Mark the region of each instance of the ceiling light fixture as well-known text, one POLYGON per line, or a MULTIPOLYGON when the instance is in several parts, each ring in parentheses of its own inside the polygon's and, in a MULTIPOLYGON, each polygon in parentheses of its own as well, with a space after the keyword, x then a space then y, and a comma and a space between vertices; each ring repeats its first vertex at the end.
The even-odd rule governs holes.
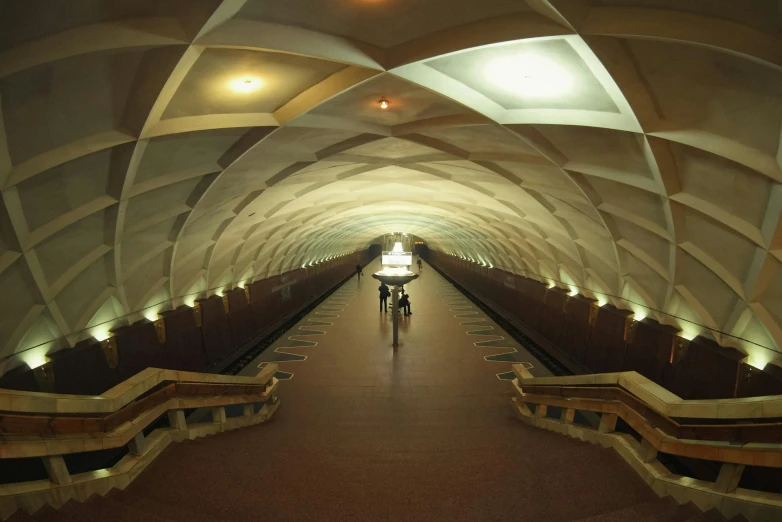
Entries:
POLYGON ((533 98, 550 98, 563 95, 572 89, 573 80, 567 69, 547 58, 531 52, 499 58, 490 62, 485 69, 486 78, 496 86, 519 96, 533 98))
POLYGON ((257 78, 249 77, 243 77, 232 80, 229 84, 229 86, 233 91, 241 93, 249 93, 257 90, 261 88, 262 84, 261 80, 257 78))
POLYGON ((386 109, 389 107, 389 104, 387 100, 383 99, 382 98, 379 102, 379 104, 380 108, 385 110, 386 109))

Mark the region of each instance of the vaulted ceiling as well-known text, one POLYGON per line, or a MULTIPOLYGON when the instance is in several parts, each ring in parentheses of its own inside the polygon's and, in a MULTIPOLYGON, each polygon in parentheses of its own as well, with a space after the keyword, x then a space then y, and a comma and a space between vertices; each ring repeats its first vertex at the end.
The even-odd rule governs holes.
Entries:
POLYGON ((677 326, 690 336, 703 332, 724 343, 739 345, 759 367, 776 356, 782 343, 782 195, 782 12, 778 0, 166 0, 28 0, 0 3, 0 355, 6 362, 64 346, 134 317, 361 248, 381 234, 399 230, 418 235, 435 249, 574 289, 677 326))

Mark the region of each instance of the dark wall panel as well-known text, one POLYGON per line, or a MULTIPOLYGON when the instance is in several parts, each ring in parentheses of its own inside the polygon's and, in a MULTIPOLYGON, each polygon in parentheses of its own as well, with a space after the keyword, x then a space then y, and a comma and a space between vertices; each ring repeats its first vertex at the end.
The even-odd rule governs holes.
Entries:
POLYGON ((42 391, 36 379, 33 371, 26 365, 24 365, 11 370, 0 377, 0 389, 9 389, 13 390, 37 392, 42 391))
POLYGON ((672 378, 668 389, 684 399, 710 399, 735 397, 740 364, 746 356, 734 349, 722 347, 715 342, 701 337, 696 337, 689 345, 681 358, 675 363, 672 378))
POLYGON ((558 342, 561 333, 564 314, 564 308, 569 296, 565 290, 557 288, 552 288, 547 291, 541 316, 538 331, 544 338, 555 344, 558 342))
POLYGON ((237 288, 226 292, 229 302, 229 321, 231 329, 231 336, 235 349, 250 338, 253 332, 253 325, 250 307, 247 300, 245 289, 241 288, 237 288))
POLYGON ((198 300, 201 310, 201 318, 202 324, 201 328, 205 351, 208 360, 210 364, 214 364, 230 353, 233 349, 233 344, 231 336, 231 329, 228 315, 226 312, 223 297, 215 295, 207 299, 198 300))
POLYGON ((591 331, 590 319, 590 315, 594 301, 579 295, 570 298, 565 306, 565 312, 563 319, 561 332, 557 345, 576 362, 582 365, 586 363, 586 358, 589 345, 589 339, 591 331))
POLYGON ((149 367, 170 368, 167 352, 159 341, 154 323, 144 319, 129 326, 119 328, 114 331, 117 347, 119 363, 117 369, 120 381, 127 379, 149 367))
POLYGON ((165 349, 168 357, 169 368, 197 372, 205 370, 209 365, 204 347, 200 328, 196 321, 196 315, 194 309, 187 306, 181 306, 176 309, 163 313, 166 331, 165 349))
POLYGON ((631 341, 628 343, 622 371, 635 371, 658 383, 664 382, 666 372, 671 364, 670 359, 674 341, 677 331, 673 326, 664 325, 648 318, 640 322, 635 323, 631 341))
POLYGON ((598 314, 590 333, 589 344, 585 365, 591 372, 598 373, 616 372, 621 371, 626 348, 625 335, 628 317, 632 315, 631 311, 618 309, 611 305, 605 305, 599 308, 598 314))
POLYGON ((773 395, 782 395, 782 368, 770 364, 761 370, 753 367, 747 364, 740 364, 737 393, 737 397, 749 397, 773 395))
POLYGON ((520 292, 521 307, 518 312, 518 318, 535 331, 539 331, 545 297, 548 288, 544 284, 534 280, 524 278, 520 287, 517 283, 517 288, 520 292))
POLYGON ((279 310, 273 300, 271 288, 274 283, 275 278, 269 278, 257 281, 248 286, 250 298, 250 307, 253 329, 257 332, 263 331, 275 322, 277 318, 279 310))
POLYGON ((116 371, 109 366, 103 351, 99 343, 93 340, 87 340, 76 344, 73 348, 55 352, 51 357, 54 376, 54 392, 67 394, 100 395, 120 382, 116 371))

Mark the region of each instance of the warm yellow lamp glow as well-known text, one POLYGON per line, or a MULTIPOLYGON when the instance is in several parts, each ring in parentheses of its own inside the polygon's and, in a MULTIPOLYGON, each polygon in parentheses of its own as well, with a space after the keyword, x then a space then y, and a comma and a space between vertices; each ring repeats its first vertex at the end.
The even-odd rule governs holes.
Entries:
POLYGON ((25 351, 21 355, 21 359, 32 369, 42 366, 48 362, 48 358, 46 357, 46 353, 44 349, 33 349, 25 351))
POLYGON ((389 106, 388 100, 382 99, 379 103, 381 109, 387 109, 389 106))
POLYGON ((500 58, 492 61, 486 66, 485 71, 486 78, 498 87, 522 97, 539 98, 550 98, 563 95, 572 89, 573 79, 566 69, 550 59, 534 53, 524 53, 500 58))
POLYGON ((696 337, 698 336, 698 332, 695 330, 691 328, 684 328, 680 333, 679 331, 678 336, 689 341, 691 341, 696 337))
POLYGON ((755 352, 750 354, 747 360, 747 364, 759 370, 763 370, 769 362, 770 358, 767 354, 759 352, 755 352))
POLYGON ((262 83, 260 79, 252 77, 244 77, 240 78, 237 78, 229 82, 229 88, 235 92, 242 93, 249 93, 257 90, 262 87, 262 83))
POLYGON ((109 338, 111 335, 108 325, 100 325, 92 330, 92 336, 98 341, 102 341, 109 338))
POLYGON ((143 313, 144 317, 148 320, 152 322, 156 321, 159 317, 158 314, 160 311, 161 307, 157 306, 146 309, 143 313))

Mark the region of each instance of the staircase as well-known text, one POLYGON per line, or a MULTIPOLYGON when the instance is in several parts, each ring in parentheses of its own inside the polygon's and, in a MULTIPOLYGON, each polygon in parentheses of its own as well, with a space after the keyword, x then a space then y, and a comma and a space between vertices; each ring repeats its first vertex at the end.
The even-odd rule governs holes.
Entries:
MULTIPOLYGON (((712 522, 722 522, 728 520, 715 509, 703 513, 693 503, 679 504, 670 497, 666 497, 636 504, 631 507, 577 520, 573 522, 712 522)), ((746 522, 745 518, 740 515, 730 519, 730 522, 746 522)))
MULTIPOLYGON (((219 519, 194 511, 189 510, 187 506, 166 504, 136 493, 132 485, 126 491, 113 490, 104 497, 94 496, 82 504, 72 500, 57 510, 47 505, 32 515, 19 511, 8 522, 98 522, 102 521, 123 522, 227 522, 231 519, 219 519)), ((727 520, 716 510, 701 512, 692 502, 681 505, 669 497, 636 504, 631 507, 576 520, 572 522, 723 522, 727 520)), ((403 516, 397 520, 404 521, 417 519, 415 511, 403 516)), ((730 518, 730 522, 747 522, 743 516, 730 518)), ((522 517, 516 520, 528 521, 522 517)), ((302 519, 311 518, 303 515, 302 519)), ((528 522, 539 522, 533 519, 528 522)))
POLYGON ((584 521, 658 521, 725 520, 723 513, 734 520, 773 521, 782 519, 782 495, 772 489, 757 491, 740 486, 745 469, 755 466, 772 469, 782 467, 782 456, 778 433, 782 426, 776 419, 782 396, 735 399, 685 401, 635 372, 535 378, 523 365, 514 365, 512 409, 518 418, 528 425, 552 431, 614 450, 666 501, 638 503, 628 508, 584 519, 584 521), (658 459, 658 452, 665 454, 667 463, 679 458, 688 459, 689 464, 679 468, 701 470, 692 477, 679 475, 658 459), (577 422, 579 416, 600 414, 598 425, 577 422), (719 465, 716 480, 701 471, 719 465))

